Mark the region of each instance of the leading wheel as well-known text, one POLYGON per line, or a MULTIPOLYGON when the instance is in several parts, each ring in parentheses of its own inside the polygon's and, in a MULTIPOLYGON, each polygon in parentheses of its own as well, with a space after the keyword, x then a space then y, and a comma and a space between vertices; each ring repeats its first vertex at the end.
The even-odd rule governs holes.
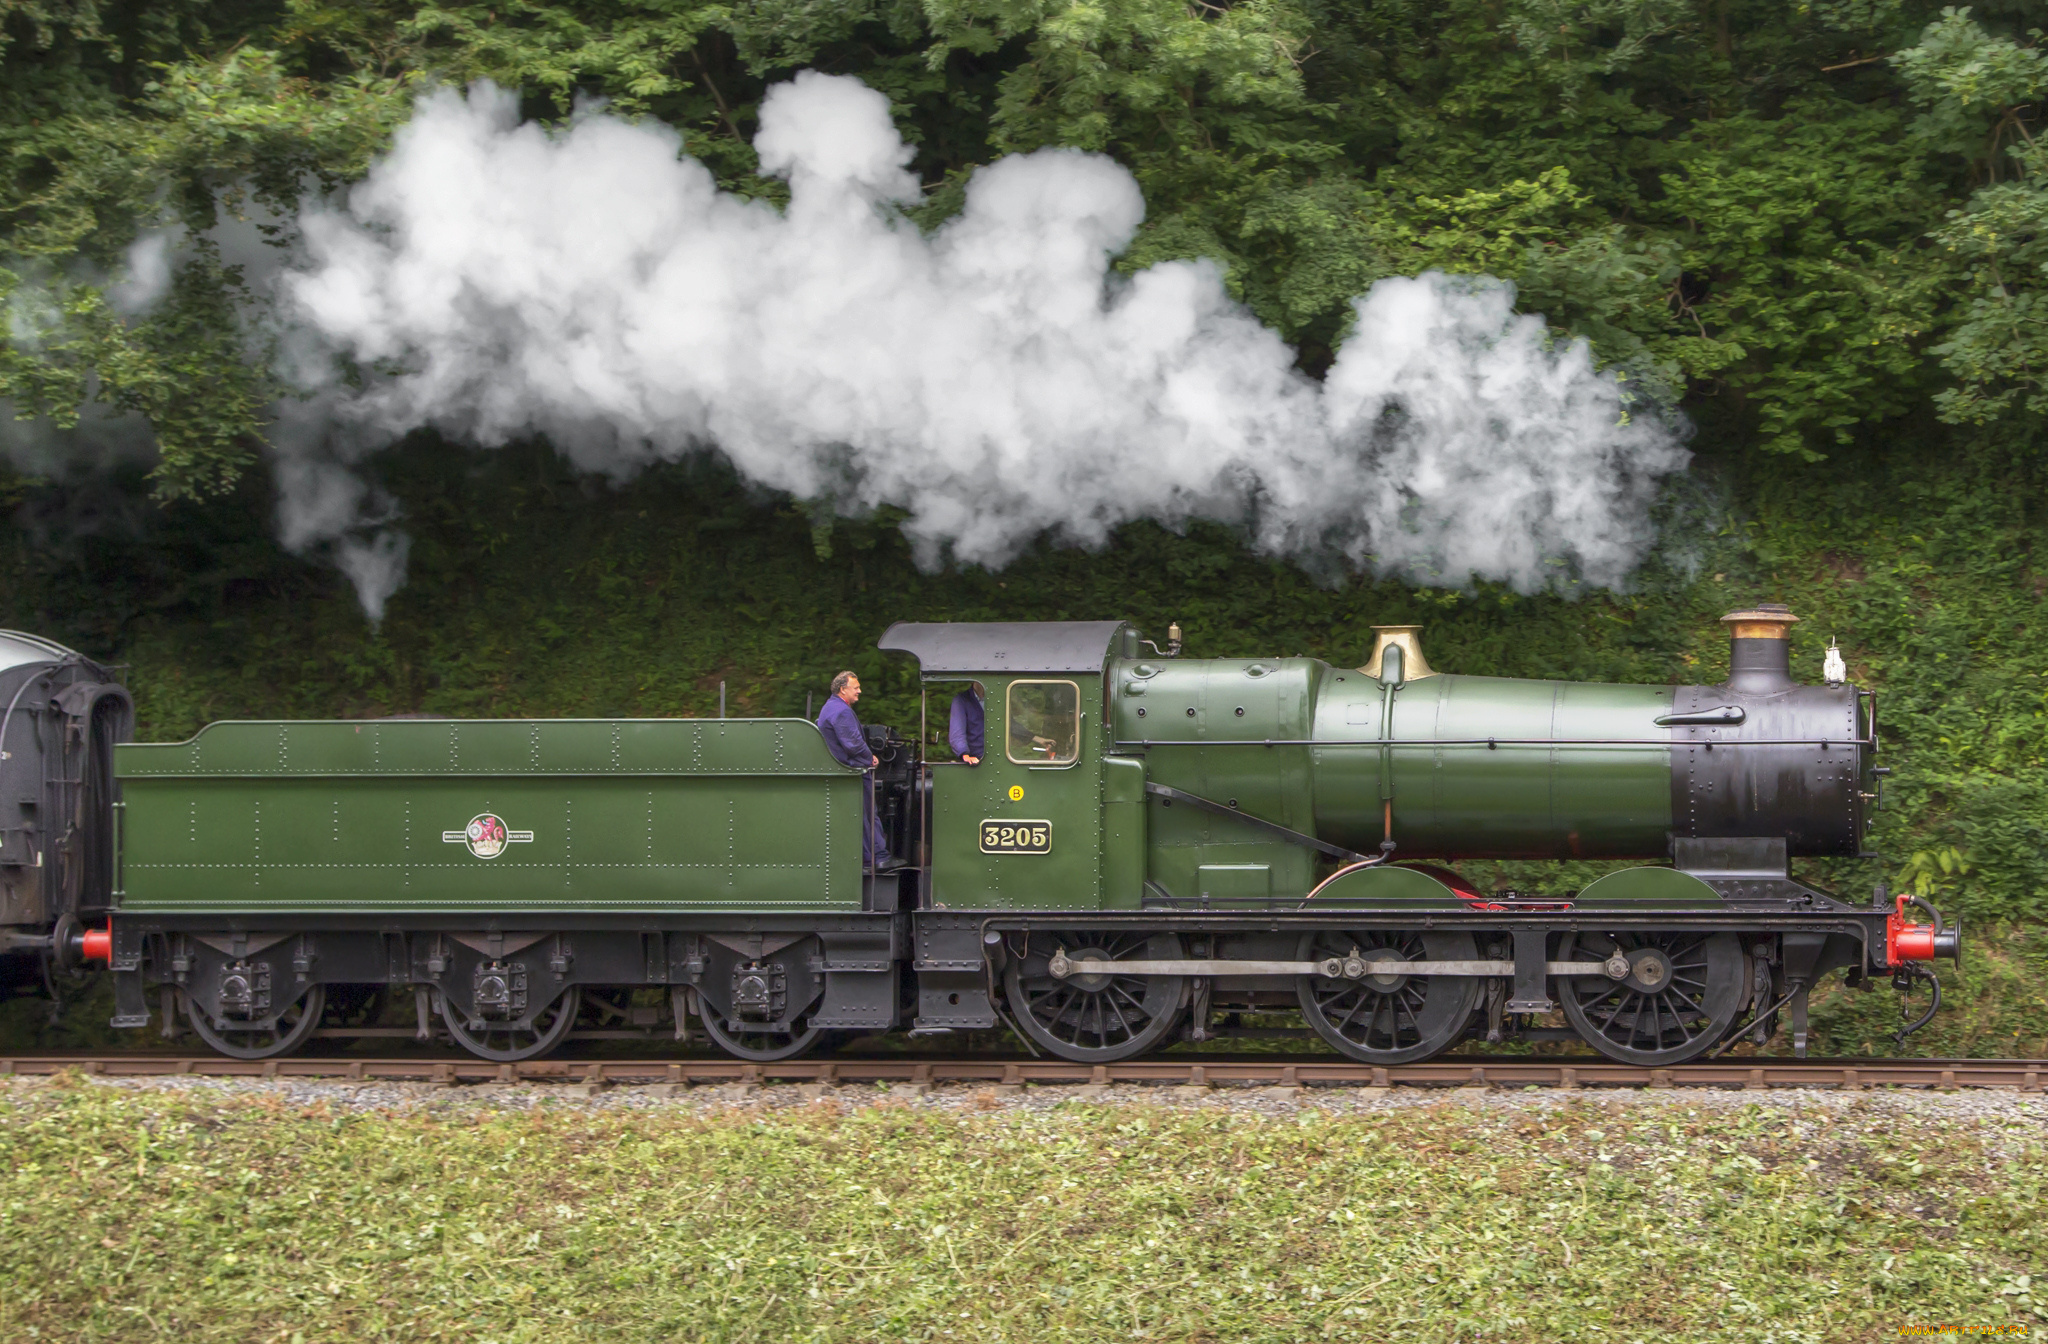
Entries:
POLYGON ((571 984, 558 998, 535 1014, 525 1027, 485 1020, 474 1031, 462 1014, 441 996, 443 1021, 456 1042, 474 1055, 497 1062, 512 1062, 540 1057, 557 1048, 566 1037, 576 1021, 580 1004, 580 987, 571 984))
POLYGON ((196 1033, 215 1051, 234 1058, 259 1059, 286 1055, 303 1045, 320 1023, 325 1008, 325 988, 315 983, 269 1027, 258 1028, 226 1019, 210 1020, 189 995, 180 992, 185 1014, 196 1033))
POLYGON ((1481 987, 1478 976, 1412 976, 1391 968, 1390 963, 1476 959, 1476 942, 1471 934, 1372 930, 1352 932, 1319 930, 1301 938, 1297 960, 1356 962, 1388 968, 1358 977, 1303 976, 1298 983, 1298 997, 1304 1017, 1324 1041, 1350 1058, 1377 1065, 1395 1065, 1427 1060, 1457 1041, 1472 1014, 1481 987))
POLYGON ((1596 1051, 1617 1062, 1650 1066, 1676 1065, 1698 1057, 1726 1035, 1741 1008, 1748 988, 1740 939, 1735 933, 1675 933, 1583 932, 1568 940, 1561 956, 1568 961, 1605 961, 1619 951, 1630 963, 1630 975, 1618 981, 1605 976, 1579 976, 1562 982, 1563 1008, 1571 1024, 1596 1051))
POLYGON ((1012 955, 1005 973, 1005 990, 1016 1024, 1032 1041, 1063 1059, 1093 1063, 1118 1061, 1146 1053, 1168 1038, 1179 1022, 1187 1000, 1186 977, 1075 973, 1063 979, 1051 975, 1050 960, 1062 949, 1070 961, 1175 960, 1183 955, 1179 937, 1169 934, 1093 931, 1030 933, 1025 956, 1012 955))
POLYGON ((721 1049, 739 1058, 759 1062, 771 1062, 799 1057, 811 1051, 823 1036, 823 1028, 806 1025, 803 1029, 791 1032, 745 1029, 738 1031, 729 1030, 716 1011, 707 1005, 700 1019, 711 1041, 721 1049))

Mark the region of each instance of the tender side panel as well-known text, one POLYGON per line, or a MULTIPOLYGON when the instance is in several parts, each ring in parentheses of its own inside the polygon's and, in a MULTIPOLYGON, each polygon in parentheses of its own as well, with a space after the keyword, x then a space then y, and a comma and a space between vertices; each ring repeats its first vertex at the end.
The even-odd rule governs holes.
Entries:
POLYGON ((238 724, 216 726, 190 744, 121 749, 126 795, 123 908, 131 911, 736 910, 859 910, 861 778, 829 761, 809 724, 577 723, 238 724))

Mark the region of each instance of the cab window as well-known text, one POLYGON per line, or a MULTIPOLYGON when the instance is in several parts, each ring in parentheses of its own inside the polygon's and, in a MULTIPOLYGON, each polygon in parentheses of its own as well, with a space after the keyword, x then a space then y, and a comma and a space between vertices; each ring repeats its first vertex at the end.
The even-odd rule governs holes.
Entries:
POLYGON ((1071 681, 1017 681, 1010 684, 1007 695, 1006 738, 1008 759, 1015 763, 1065 765, 1078 760, 1080 716, 1080 698, 1077 684, 1071 681))

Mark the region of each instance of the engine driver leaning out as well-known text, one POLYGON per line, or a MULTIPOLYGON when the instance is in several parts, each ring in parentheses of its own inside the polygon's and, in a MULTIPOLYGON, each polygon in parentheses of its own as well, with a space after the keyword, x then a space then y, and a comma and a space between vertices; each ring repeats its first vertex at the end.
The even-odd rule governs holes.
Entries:
POLYGON ((834 676, 830 694, 816 723, 830 754, 842 764, 866 772, 863 842, 863 861, 875 871, 890 871, 903 865, 890 856, 875 808, 873 794, 873 771, 880 763, 868 745, 853 706, 862 693, 859 678, 851 671, 844 671, 834 676))

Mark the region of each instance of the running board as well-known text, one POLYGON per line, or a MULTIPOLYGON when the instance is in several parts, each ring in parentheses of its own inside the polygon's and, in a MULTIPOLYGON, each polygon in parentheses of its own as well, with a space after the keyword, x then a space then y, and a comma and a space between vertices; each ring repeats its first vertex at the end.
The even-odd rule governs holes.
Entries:
MULTIPOLYGON (((1048 968, 1053 978, 1063 980, 1079 976, 1318 976, 1330 979, 1407 976, 1452 976, 1513 977, 1516 963, 1506 960, 1466 960, 1412 961, 1356 957, 1328 958, 1320 961, 1204 960, 1072 960, 1061 950, 1051 958, 1048 968)), ((1615 980, 1626 979, 1632 970, 1626 957, 1618 955, 1605 961, 1570 962, 1554 961, 1545 963, 1545 974, 1552 976, 1602 976, 1615 980)))

